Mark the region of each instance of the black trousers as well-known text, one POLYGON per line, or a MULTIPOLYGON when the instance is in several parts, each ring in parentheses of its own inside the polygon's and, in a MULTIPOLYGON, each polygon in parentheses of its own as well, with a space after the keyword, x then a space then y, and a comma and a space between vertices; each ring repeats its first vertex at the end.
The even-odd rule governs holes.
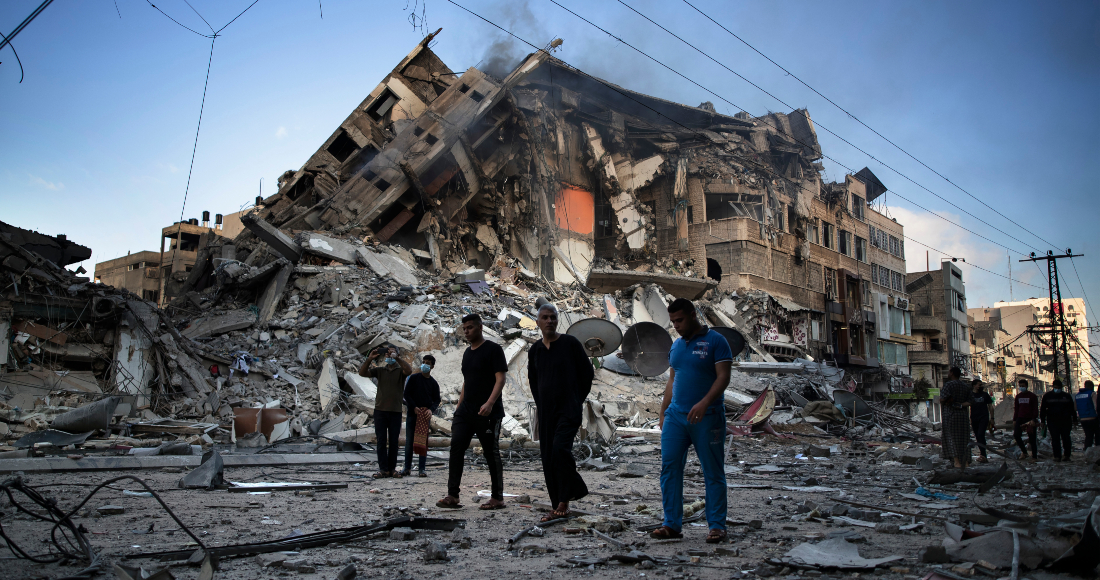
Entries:
MULTIPOLYGON (((413 455, 413 441, 415 437, 416 415, 413 407, 407 407, 405 432, 406 441, 404 451, 404 472, 410 472, 412 464, 413 455)), ((426 468, 426 455, 424 456, 419 456, 419 471, 424 472, 426 468)))
POLYGON ((1100 434, 1098 434, 1098 428, 1100 428, 1100 419, 1088 419, 1079 421, 1084 432, 1084 449, 1087 449, 1092 446, 1100 445, 1100 434))
POLYGON ((448 495, 456 498, 460 497, 460 487, 466 452, 475 434, 482 446, 483 453, 490 473, 492 498, 503 501, 503 466, 499 448, 499 440, 502 418, 493 418, 464 412, 455 414, 451 425, 452 432, 449 462, 448 495))
POLYGON ((1037 458, 1037 443, 1035 429, 1033 428, 1026 428, 1021 421, 1016 421, 1013 433, 1014 439, 1025 457, 1026 457, 1028 451, 1022 439, 1022 433, 1026 430, 1028 437, 1032 457, 1037 458))
POLYGON ((1070 435, 1072 425, 1069 421, 1063 422, 1048 421, 1047 427, 1050 434, 1051 443, 1053 452, 1055 458, 1062 458, 1069 459, 1071 454, 1072 447, 1070 435))
POLYGON ((580 418, 565 417, 561 412, 539 412, 539 440, 544 476, 551 505, 556 510, 559 503, 584 498, 588 493, 587 486, 577 470, 575 460, 572 454, 574 440, 580 427, 580 418))
POLYGON ((401 412, 375 411, 374 418, 376 431, 379 468, 380 472, 387 473, 396 470, 401 422, 401 412))
POLYGON ((986 448, 986 434, 989 424, 989 419, 972 419, 972 428, 977 444, 978 442, 980 455, 983 458, 987 457, 986 448))

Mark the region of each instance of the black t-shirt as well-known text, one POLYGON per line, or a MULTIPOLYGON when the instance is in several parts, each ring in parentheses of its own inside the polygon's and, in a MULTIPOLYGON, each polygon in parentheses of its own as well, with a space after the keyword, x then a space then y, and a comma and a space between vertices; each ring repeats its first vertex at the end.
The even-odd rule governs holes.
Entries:
MULTIPOLYGON (((491 341, 485 340, 478 348, 474 349, 468 347, 464 353, 461 370, 464 378, 465 388, 462 405, 455 412, 477 415, 479 410, 488 400, 495 385, 496 379, 495 372, 508 372, 508 367, 502 347, 498 344, 491 341)), ((490 414, 491 419, 503 418, 504 412, 501 397, 498 397, 490 414)))
POLYGON ((993 399, 987 392, 978 392, 971 395, 971 417, 972 421, 989 421, 988 405, 993 405, 993 399))
POLYGON ((405 384, 404 396, 404 400, 406 404, 410 409, 418 407, 425 407, 434 411, 438 406, 441 400, 440 389, 436 380, 430 376, 424 376, 423 373, 418 372, 409 377, 405 384))

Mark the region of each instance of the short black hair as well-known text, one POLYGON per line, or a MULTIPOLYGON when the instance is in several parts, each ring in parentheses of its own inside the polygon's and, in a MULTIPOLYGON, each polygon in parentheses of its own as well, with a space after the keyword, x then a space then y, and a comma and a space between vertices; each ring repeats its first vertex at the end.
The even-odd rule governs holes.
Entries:
POLYGON ((972 380, 971 385, 977 385, 982 386, 983 384, 981 380, 976 378, 972 380))
POLYGON ((432 355, 428 354, 430 355, 425 355, 422 359, 422 361, 426 363, 430 361, 431 363, 435 363, 436 362, 436 358, 432 355))
POLYGON ((695 315, 695 306, 691 301, 684 298, 679 298, 675 300, 668 306, 667 310, 669 314, 680 312, 690 315, 695 315))
POLYGON ((461 320, 463 324, 467 322, 475 322, 478 326, 482 325, 482 320, 479 314, 475 313, 471 313, 462 317, 461 320))
POLYGON ((958 378, 960 378, 962 373, 959 367, 951 367, 949 370, 949 375, 958 378))
POLYGON ((1019 385, 1024 387, 1028 386, 1028 383, 1027 379, 1020 379, 1018 382, 1019 385))
POLYGON ((1063 385, 1062 381, 1058 378, 1053 379, 1053 386, 1060 387, 1064 386, 1063 385))
POLYGON ((1089 380, 1084 381, 1084 386, 1086 390, 1092 390, 1094 386, 1094 385, 1093 381, 1089 380))

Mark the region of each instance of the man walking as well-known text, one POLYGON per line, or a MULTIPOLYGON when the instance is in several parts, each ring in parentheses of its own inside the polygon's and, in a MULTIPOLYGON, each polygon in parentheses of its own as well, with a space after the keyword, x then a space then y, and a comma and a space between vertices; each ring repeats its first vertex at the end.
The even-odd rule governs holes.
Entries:
POLYGON ((1060 379, 1055 378, 1053 382, 1053 390, 1043 395, 1040 411, 1040 420, 1049 433, 1055 462, 1070 461, 1072 447, 1070 434, 1073 426, 1077 421, 1076 403, 1073 396, 1063 390, 1063 385, 1060 379))
POLYGON ((1030 462, 1035 463, 1037 459, 1037 448, 1036 433, 1037 419, 1039 415, 1039 397, 1034 393, 1029 391, 1027 379, 1020 379, 1019 384, 1019 393, 1015 396, 1013 421, 1014 427, 1013 436, 1022 453, 1021 459, 1027 459, 1028 451, 1023 442, 1022 433, 1026 429, 1028 437, 1028 442, 1031 452, 1030 462))
POLYGON ((1098 438, 1098 409, 1096 393, 1094 391, 1094 383, 1090 380, 1086 380, 1083 386, 1075 396, 1075 401, 1080 424, 1084 433, 1084 450, 1094 445, 1100 445, 1100 438, 1098 438))
POLYGON ((663 525, 649 534, 656 539, 682 538, 683 502, 683 476, 689 445, 694 447, 704 475, 706 512, 709 530, 706 543, 718 543, 726 540, 727 492, 724 465, 724 443, 726 431, 724 392, 729 383, 733 355, 728 343, 720 334, 699 323, 695 308, 691 301, 679 298, 668 307, 669 317, 680 337, 674 343, 669 353, 670 377, 666 385, 660 417, 662 466, 660 480, 664 518, 663 525))
POLYGON ((407 363, 399 358, 397 349, 391 346, 387 348, 377 347, 359 369, 359 376, 375 378, 377 383, 377 392, 375 404, 374 420, 376 432, 379 471, 373 475, 376 478, 402 477, 396 472, 401 422, 401 406, 403 395, 405 378, 411 374, 411 368, 407 363), (382 365, 370 365, 384 353, 385 357, 382 365))
POLYGON ((969 448, 970 436, 970 421, 968 409, 971 405, 972 387, 961 380, 961 370, 957 367, 951 367, 949 371, 949 380, 944 386, 941 393, 941 403, 943 412, 941 446, 943 457, 952 462, 955 468, 964 468, 970 463, 971 453, 969 448))
POLYGON ((994 433, 994 427, 991 420, 993 413, 993 399, 985 390, 981 380, 975 378, 972 382, 973 390, 970 409, 970 415, 971 427, 980 451, 978 462, 987 464, 987 445, 985 433, 988 428, 990 434, 994 433))
POLYGON ((478 314, 472 313, 463 317, 461 328, 464 336, 470 345, 464 352, 461 369, 464 379, 453 421, 449 464, 448 495, 436 503, 437 507, 452 509, 462 507, 459 501, 460 487, 465 454, 474 435, 479 439, 491 478, 491 499, 480 506, 482 510, 500 509, 506 507, 503 501, 503 467, 499 449, 499 435, 504 412, 503 405, 500 399, 508 368, 503 350, 498 344, 484 339, 482 321, 478 314))
MULTIPOLYGON (((441 401, 440 389, 436 380, 430 376, 437 360, 431 355, 425 355, 422 360, 419 373, 411 375, 405 383, 404 400, 406 407, 406 438, 404 468, 402 475, 409 476, 411 471, 414 440, 418 432, 426 432, 431 419, 431 414, 434 413, 441 401)), ((418 477, 426 477, 426 448, 425 453, 419 455, 418 477)))
POLYGON ((552 510, 542 521, 569 517, 569 501, 581 499, 589 493, 586 485, 576 468, 575 460, 572 454, 573 442, 581 424, 583 404, 591 389, 594 373, 592 365, 579 340, 572 336, 558 333, 558 309, 552 304, 546 303, 539 308, 537 323, 543 338, 531 347, 528 354, 528 374, 532 396, 535 401, 538 420, 538 432, 544 476, 552 510))

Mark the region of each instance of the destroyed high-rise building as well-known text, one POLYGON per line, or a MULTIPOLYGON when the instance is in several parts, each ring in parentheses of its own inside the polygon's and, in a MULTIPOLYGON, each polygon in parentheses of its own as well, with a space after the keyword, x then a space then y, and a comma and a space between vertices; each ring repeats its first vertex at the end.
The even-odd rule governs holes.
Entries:
MULTIPOLYGON (((300 169, 283 174, 278 192, 245 219, 250 230, 237 238, 238 258, 252 266, 276 256, 298 261, 298 251, 278 238, 296 230, 321 229, 403 245, 422 257, 424 265, 445 276, 472 265, 488 269, 500 256, 514 256, 529 270, 548 279, 608 292, 659 279, 667 291, 697 299, 707 291, 763 291, 772 297, 751 322, 767 350, 787 360, 808 355, 875 370, 882 360, 904 373, 911 336, 905 314, 906 302, 903 227, 872 206, 886 188, 868 168, 846 177, 843 183, 822 183, 821 150, 809 112, 723 115, 706 106, 686 106, 622 88, 579 71, 541 50, 528 56, 503 80, 473 68, 455 74, 428 47, 429 35, 356 108, 300 169)), ((876 379, 886 391, 885 374, 876 379)))

